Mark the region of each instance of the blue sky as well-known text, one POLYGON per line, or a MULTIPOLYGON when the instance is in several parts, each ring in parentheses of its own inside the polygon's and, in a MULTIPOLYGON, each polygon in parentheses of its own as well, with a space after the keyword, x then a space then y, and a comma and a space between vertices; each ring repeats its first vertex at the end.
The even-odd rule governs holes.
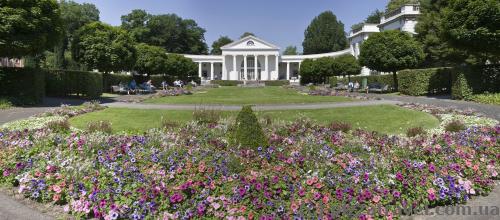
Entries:
POLYGON ((388 0, 118 0, 74 0, 79 3, 86 2, 95 4, 100 10, 101 21, 114 25, 121 25, 120 17, 134 9, 143 9, 152 14, 161 14, 174 13, 184 18, 194 19, 200 26, 206 30, 205 37, 208 47, 220 36, 226 35, 233 39, 237 39, 245 31, 253 32, 259 37, 284 49, 287 45, 295 45, 302 51, 302 43, 304 36, 304 31, 314 17, 327 10, 331 10, 345 25, 347 32, 350 26, 363 20, 375 9, 384 9, 388 0))

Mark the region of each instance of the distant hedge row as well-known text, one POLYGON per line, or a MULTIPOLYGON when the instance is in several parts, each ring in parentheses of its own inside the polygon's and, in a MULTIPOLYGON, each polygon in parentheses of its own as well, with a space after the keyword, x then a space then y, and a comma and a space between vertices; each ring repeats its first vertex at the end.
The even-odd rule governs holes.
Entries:
POLYGON ((30 68, 0 68, 0 79, 1 85, 0 92, 0 96, 8 97, 10 99, 16 104, 21 105, 30 105, 40 103, 42 102, 45 95, 45 73, 43 70, 30 68))
POLYGON ((245 83, 243 81, 235 80, 211 80, 210 82, 211 84, 215 84, 221 86, 238 86, 236 85, 241 84, 245 83))
POLYGON ((103 79, 101 73, 80 71, 58 70, 46 70, 46 94, 50 96, 71 96, 75 95, 79 97, 94 98, 98 98, 102 95, 103 91, 103 79))
MULTIPOLYGON (((380 75, 360 76, 356 76, 350 77, 351 81, 354 82, 358 81, 361 85, 363 79, 366 78, 368 84, 377 83, 383 84, 385 85, 389 85, 392 87, 394 87, 394 81, 391 73, 388 75, 380 75)), ((338 82, 340 82, 344 84, 347 84, 349 80, 347 77, 345 78, 338 78, 338 82)))

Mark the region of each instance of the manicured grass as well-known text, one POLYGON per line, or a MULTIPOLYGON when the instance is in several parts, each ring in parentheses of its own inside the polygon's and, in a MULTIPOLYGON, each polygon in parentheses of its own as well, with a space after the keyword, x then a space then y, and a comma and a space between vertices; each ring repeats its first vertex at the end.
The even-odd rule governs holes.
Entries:
MULTIPOLYGON (((350 123, 355 128, 360 128, 377 131, 384 133, 404 133, 409 128, 420 126, 427 128, 432 128, 438 126, 439 122, 436 118, 429 114, 422 112, 410 110, 395 106, 387 105, 379 105, 381 106, 352 107, 328 109, 306 110, 261 111, 257 113, 259 117, 267 115, 276 120, 292 121, 303 116, 310 118, 315 121, 322 124, 327 124, 333 121, 341 121, 350 123)), ((70 123, 74 126, 81 129, 85 129, 88 122, 93 121, 106 120, 112 123, 113 132, 125 131, 136 132, 146 131, 147 129, 159 127, 162 117, 167 118, 172 121, 185 122, 192 120, 192 111, 178 110, 149 110, 118 108, 110 108, 100 111, 86 114, 71 119, 70 123)), ((222 113, 224 117, 237 115, 236 111, 227 111, 222 113)))
POLYGON ((244 88, 236 87, 231 87, 212 88, 197 92, 193 95, 189 95, 170 97, 155 98, 144 101, 147 103, 155 103, 162 104, 166 103, 173 104, 266 104, 289 103, 305 103, 328 102, 336 102, 351 101, 351 99, 345 97, 325 96, 311 96, 304 94, 299 94, 296 90, 279 87, 244 88))
POLYGON ((477 94, 472 96, 471 99, 472 101, 485 104, 498 105, 500 105, 500 93, 493 93, 491 94, 477 94))

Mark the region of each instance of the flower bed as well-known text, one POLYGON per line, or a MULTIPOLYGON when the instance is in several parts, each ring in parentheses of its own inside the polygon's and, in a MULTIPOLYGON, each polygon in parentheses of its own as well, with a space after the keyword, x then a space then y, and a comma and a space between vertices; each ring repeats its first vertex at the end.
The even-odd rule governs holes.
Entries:
POLYGON ((183 88, 173 88, 175 89, 163 90, 162 90, 156 93, 155 96, 156 97, 176 96, 187 95, 191 95, 192 93, 191 91, 183 88))
POLYGON ((493 180, 498 178, 500 151, 500 126, 469 126, 465 131, 410 138, 394 136, 382 136, 360 130, 344 133, 334 128, 316 125, 305 119, 290 124, 270 126, 266 128, 270 143, 270 147, 260 147, 253 151, 230 146, 227 134, 231 126, 223 123, 199 124, 193 123, 174 131, 152 130, 140 136, 91 134, 79 132, 69 134, 54 133, 47 129, 27 131, 5 131, 0 133, 0 184, 18 187, 18 193, 37 201, 62 205, 68 213, 82 218, 127 219, 191 219, 195 218, 260 219, 311 219, 319 215, 329 219, 336 219, 340 217, 366 219, 372 218, 391 219, 402 214, 399 208, 413 208, 460 203, 468 200, 470 196, 487 194, 493 188, 493 180))

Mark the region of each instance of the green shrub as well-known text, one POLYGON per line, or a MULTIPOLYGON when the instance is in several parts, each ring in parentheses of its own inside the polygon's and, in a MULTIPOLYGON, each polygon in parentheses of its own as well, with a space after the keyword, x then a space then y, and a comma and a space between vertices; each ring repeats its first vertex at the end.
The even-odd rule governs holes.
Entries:
MULTIPOLYGON (((364 78, 368 79, 367 80, 367 84, 375 83, 379 83, 384 85, 388 85, 394 88, 394 82, 392 74, 387 74, 389 75, 378 75, 360 76, 356 76, 350 77, 351 81, 354 82, 358 81, 361 84, 364 78)), ((350 80, 346 77, 347 78, 339 78, 338 81, 344 83, 342 84, 347 84, 349 81, 350 80)))
POLYGON ((220 120, 221 116, 221 112, 217 110, 211 109, 205 109, 201 108, 203 109, 195 109, 193 113, 193 120, 199 123, 200 124, 212 124, 216 123, 220 120))
POLYGON ((67 119, 63 120, 56 120, 48 122, 47 127, 53 131, 53 132, 60 133, 66 132, 70 130, 70 125, 67 119))
POLYGON ((333 76, 335 77, 330 77, 329 82, 331 88, 336 87, 336 86, 338 82, 338 77, 333 76))
POLYGON ((450 122, 445 126, 445 131, 452 132, 458 132, 466 129, 464 123, 458 120, 454 120, 450 122))
POLYGON ((496 93, 492 94, 484 93, 486 94, 481 94, 473 95, 471 98, 472 101, 480 103, 487 104, 500 105, 500 93, 496 93))
POLYGON ((5 68, 1 67, 0 70, 0 81, 1 83, 0 96, 5 97, 10 97, 9 101, 16 105, 30 105, 37 104, 42 102, 45 95, 45 82, 44 77, 45 71, 41 69, 33 68, 5 68))
POLYGON ((101 132, 109 134, 113 133, 112 132, 112 127, 110 122, 108 121, 92 121, 87 124, 87 131, 92 132, 101 132))
POLYGON ((245 148, 249 148, 256 149, 259 147, 268 146, 268 141, 261 126, 258 121, 256 116, 252 110, 251 106, 244 106, 237 116, 236 123, 236 128, 234 136, 235 142, 245 148))
POLYGON ((352 128, 352 127, 349 123, 341 122, 340 122, 335 121, 330 124, 330 129, 334 131, 341 131, 345 133, 349 132, 352 128))
POLYGON ((451 69, 447 68, 431 68, 429 69, 414 69, 399 71, 398 76, 399 90, 402 94, 414 96, 427 95, 439 94, 448 93, 451 89, 451 79, 452 73, 451 69))
POLYGON ((0 110, 8 109, 12 107, 13 107, 13 105, 11 101, 10 100, 10 99, 2 97, 0 97, 0 110))
POLYGON ((211 80, 210 83, 212 84, 216 84, 222 86, 237 86, 239 84, 243 84, 243 81, 233 80, 211 80))
POLYGON ((75 95, 79 97, 81 96, 93 99, 98 98, 102 95, 103 87, 103 79, 101 73, 80 71, 60 70, 48 70, 46 73, 46 87, 47 95, 54 96, 70 96, 75 95))
POLYGON ((426 133, 425 129, 421 127, 412 127, 414 128, 409 128, 406 133, 407 137, 414 137, 420 135, 425 135, 426 133))
POLYGON ((455 72, 453 76, 451 95, 453 99, 462 99, 469 100, 472 96, 473 92, 471 87, 470 86, 464 73, 462 72, 455 72))
POLYGON ((262 82, 267 86, 281 86, 288 85, 291 83, 287 80, 277 80, 273 81, 260 81, 262 82))
POLYGON ((103 89, 105 92, 109 92, 112 91, 111 88, 113 86, 119 85, 121 83, 119 82, 127 84, 133 80, 135 78, 131 75, 121 74, 103 74, 103 89))

